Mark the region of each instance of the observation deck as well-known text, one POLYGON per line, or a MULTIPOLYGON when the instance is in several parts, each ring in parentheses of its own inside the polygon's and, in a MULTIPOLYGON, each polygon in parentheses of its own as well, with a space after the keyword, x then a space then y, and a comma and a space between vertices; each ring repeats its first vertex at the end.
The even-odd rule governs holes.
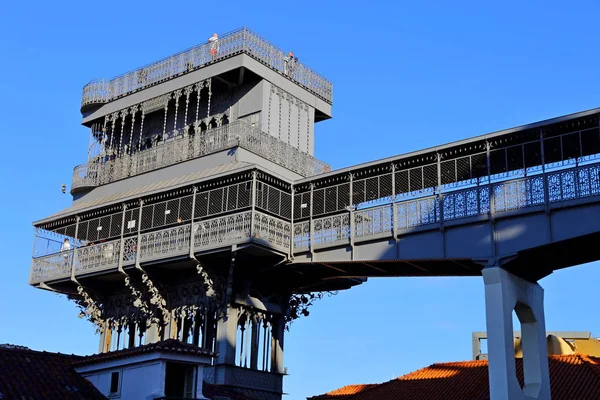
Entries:
POLYGON ((88 83, 83 90, 81 106, 83 112, 89 105, 103 104, 157 84, 177 77, 203 67, 217 61, 224 60, 240 54, 246 54, 295 83, 326 102, 332 105, 332 83, 302 63, 297 63, 292 73, 286 70, 285 59, 287 53, 245 27, 226 34, 219 38, 219 49, 217 58, 212 60, 209 43, 199 45, 143 67, 118 76, 110 80, 98 80, 88 83))

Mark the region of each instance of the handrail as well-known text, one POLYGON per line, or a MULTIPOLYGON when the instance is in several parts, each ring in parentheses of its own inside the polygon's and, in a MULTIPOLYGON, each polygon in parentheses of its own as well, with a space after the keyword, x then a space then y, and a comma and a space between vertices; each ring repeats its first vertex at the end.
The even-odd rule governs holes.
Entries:
POLYGON ((533 207, 539 207, 571 200, 600 195, 600 163, 594 163, 544 174, 539 174, 501 182, 481 185, 445 193, 432 195, 395 202, 349 212, 345 211, 322 217, 298 221, 293 224, 293 242, 295 252, 303 252, 315 247, 322 248, 349 244, 354 240, 372 240, 382 236, 391 237, 398 231, 408 233, 419 227, 436 227, 441 224, 469 218, 503 214, 533 207), (547 189, 549 199, 544 198, 547 189), (311 239, 311 229, 314 233, 311 239))
POLYGON ((119 97, 194 70, 216 60, 234 56, 242 52, 256 59, 304 87, 309 91, 331 104, 332 100, 332 83, 302 63, 294 63, 293 68, 287 68, 285 60, 285 53, 280 49, 250 30, 244 27, 233 31, 222 36, 218 39, 218 53, 214 59, 210 52, 210 44, 206 43, 196 46, 132 71, 127 72, 109 80, 94 80, 83 86, 82 107, 90 104, 105 103, 119 97))

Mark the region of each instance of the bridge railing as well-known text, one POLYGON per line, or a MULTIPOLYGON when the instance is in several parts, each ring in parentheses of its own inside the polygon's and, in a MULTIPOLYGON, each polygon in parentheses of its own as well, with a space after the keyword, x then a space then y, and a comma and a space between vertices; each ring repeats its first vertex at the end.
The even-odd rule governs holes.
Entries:
POLYGON ((445 222, 477 217, 496 215, 523 209, 600 195, 600 164, 591 164, 573 168, 520 178, 503 182, 476 186, 460 190, 401 201, 391 201, 387 204, 364 209, 345 211, 341 213, 294 223, 293 252, 298 253, 313 249, 350 244, 355 241, 372 240, 384 237, 392 237, 398 233, 409 232, 415 228, 431 226, 440 226, 445 222))

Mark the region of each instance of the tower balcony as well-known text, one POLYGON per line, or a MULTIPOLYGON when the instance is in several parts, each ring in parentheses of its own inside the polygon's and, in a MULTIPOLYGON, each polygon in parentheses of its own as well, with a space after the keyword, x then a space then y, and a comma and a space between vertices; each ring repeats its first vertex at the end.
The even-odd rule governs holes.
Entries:
POLYGON ((174 131, 167 135, 168 139, 151 148, 131 154, 114 154, 110 156, 105 155, 97 158, 90 163, 76 166, 73 172, 71 193, 75 193, 122 179, 137 175, 227 149, 238 146, 246 149, 252 152, 305 177, 311 176, 330 171, 331 167, 327 164, 319 160, 241 120, 201 132, 195 135, 187 135, 184 130, 174 131))
POLYGON ((44 240, 44 248, 38 250, 32 259, 30 279, 30 285, 67 280, 73 277, 79 277, 134 266, 139 258, 139 263, 149 263, 176 258, 188 255, 190 251, 200 253, 248 243, 256 243, 283 253, 289 253, 291 241, 291 223, 259 211, 246 210, 232 214, 203 220, 198 222, 179 223, 169 227, 141 234, 106 241, 102 240, 98 243, 77 240, 73 248, 61 251, 60 241, 44 240))
POLYGON ((118 98, 151 86, 193 71, 219 61, 241 54, 246 54, 299 85, 311 93, 328 103, 332 105, 332 83, 303 64, 296 61, 292 64, 286 60, 286 53, 247 28, 241 28, 220 37, 217 42, 217 51, 215 55, 211 54, 211 44, 207 43, 193 47, 189 49, 138 69, 121 75, 110 80, 98 80, 90 82, 84 87, 81 106, 82 110, 91 105, 98 104, 103 104, 118 98))

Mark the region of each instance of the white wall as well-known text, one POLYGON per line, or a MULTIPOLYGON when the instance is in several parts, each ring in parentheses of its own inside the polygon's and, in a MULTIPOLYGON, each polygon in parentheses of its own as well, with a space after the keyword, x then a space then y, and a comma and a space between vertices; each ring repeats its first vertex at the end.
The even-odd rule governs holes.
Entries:
POLYGON ((88 374, 81 374, 99 389, 100 392, 111 399, 131 400, 138 399, 151 399, 164 394, 165 376, 166 363, 163 361, 157 361, 145 364, 140 364, 112 369, 108 369, 88 374), (115 371, 120 371, 120 395, 109 395, 110 389, 111 373, 115 371))

